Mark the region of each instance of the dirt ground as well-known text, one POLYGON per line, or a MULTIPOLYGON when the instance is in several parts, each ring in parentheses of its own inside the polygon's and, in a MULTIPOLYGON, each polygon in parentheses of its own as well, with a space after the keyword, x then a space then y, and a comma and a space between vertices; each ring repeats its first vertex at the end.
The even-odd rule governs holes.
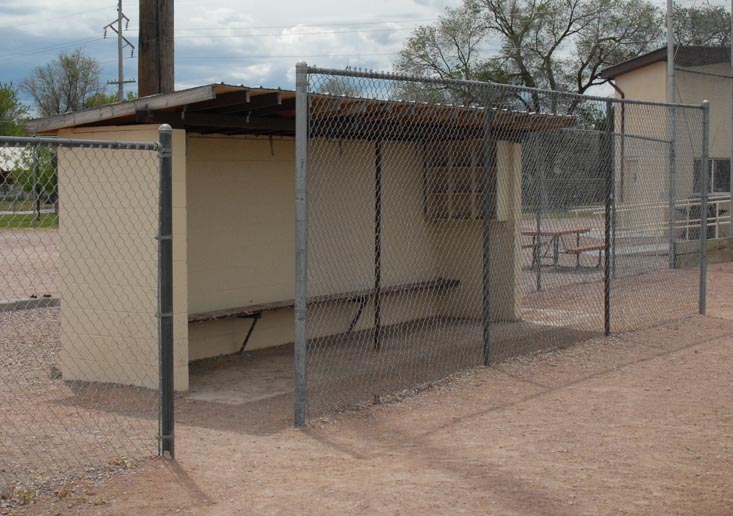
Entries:
POLYGON ((58 284, 59 238, 58 230, 52 229, 18 230, 6 230, 0 231, 0 302, 26 299, 33 295, 40 297, 46 295, 59 296, 58 284))
MULTIPOLYGON (((177 461, 148 460, 129 470, 123 461, 111 471, 79 483, 62 474, 54 477, 54 488, 26 506, 9 505, 0 499, 0 515, 119 515, 340 514, 641 515, 733 515, 733 263, 710 265, 708 287, 708 317, 691 317, 634 333, 599 339, 600 318, 573 321, 590 339, 566 349, 511 358, 491 368, 460 373, 409 399, 317 421, 301 432, 290 427, 292 404, 289 376, 282 394, 239 406, 182 395, 177 398, 177 461)), ((12 456, 29 439, 36 444, 28 449, 45 461, 88 449, 89 442, 107 442, 111 429, 151 445, 155 425, 154 398, 115 394, 114 411, 104 411, 112 391, 72 392, 48 375, 58 349, 40 349, 33 344, 58 325, 32 310, 0 316, 0 348, 11 360, 3 371, 36 371, 13 398, 35 400, 39 390, 55 405, 52 413, 5 403, 0 413, 25 418, 10 435, 12 456), (63 427, 72 438, 49 448, 47 435, 70 413, 79 425, 63 427), (25 340, 8 338, 13 317, 24 317, 24 328, 38 328, 25 340), (35 351, 31 357, 2 347, 5 340, 35 351)), ((650 269, 654 273, 614 280, 614 331, 628 331, 695 312, 696 273, 656 270, 656 257, 620 261, 620 272, 650 269)), ((602 291, 584 284, 601 275, 594 267, 571 273, 573 263, 561 263, 566 269, 545 273, 542 293, 525 292, 526 319, 568 325, 568 315, 599 311, 602 291)), ((17 297, 29 295, 25 280, 46 272, 51 254, 35 261, 16 260, 27 268, 5 278, 18 286, 17 297)), ((97 449, 101 458, 131 455, 124 445, 118 450, 97 449)), ((55 292, 51 274, 41 282, 45 292, 55 292)), ((525 271, 527 285, 533 285, 534 273, 525 271)), ((290 371, 291 355, 284 357, 284 369, 290 371)), ((35 250, 34 240, 17 242, 35 250)), ((216 374, 233 373, 225 367, 216 374)))
MULTIPOLYGON (((155 460, 97 485, 76 485, 17 510, 17 514, 139 515, 322 514, 653 515, 733 515, 733 312, 726 310, 724 295, 711 286, 711 311, 719 317, 695 317, 640 332, 590 341, 567 349, 516 358, 495 367, 461 374, 411 399, 317 422, 304 431, 283 427, 251 433, 178 423, 177 462, 155 460)), ((226 420, 226 405, 217 416, 226 420)))

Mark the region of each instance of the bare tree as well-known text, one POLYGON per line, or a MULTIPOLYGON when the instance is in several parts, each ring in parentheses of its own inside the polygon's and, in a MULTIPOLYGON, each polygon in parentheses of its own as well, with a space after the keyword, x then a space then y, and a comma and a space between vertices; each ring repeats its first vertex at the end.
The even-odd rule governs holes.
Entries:
POLYGON ((684 45, 724 46, 730 46, 730 12, 721 6, 713 6, 708 2, 698 7, 686 7, 676 4, 673 13, 674 13, 675 39, 677 44, 684 45))
POLYGON ((574 50, 572 60, 566 71, 572 74, 565 77, 565 82, 568 86, 573 83, 576 92, 584 93, 591 87, 606 83, 607 79, 601 78, 600 73, 605 68, 654 50, 661 44, 661 39, 664 32, 662 16, 656 7, 645 0, 596 0, 596 12, 603 12, 603 16, 599 16, 586 25, 574 41, 574 50))
POLYGON ((647 0, 466 0, 461 8, 447 10, 436 24, 418 28, 405 45, 396 63, 397 70, 428 76, 483 79, 535 87, 583 93, 590 87, 606 82, 599 73, 607 66, 646 52, 658 45, 663 31, 663 24, 659 10, 647 0), (492 44, 499 49, 492 56, 488 53, 492 44))
POLYGON ((46 116, 79 110, 87 107, 88 100, 104 92, 104 86, 100 79, 101 73, 101 67, 95 59, 84 55, 80 49, 69 54, 61 52, 57 59, 43 66, 39 66, 32 71, 30 76, 21 83, 21 89, 30 95, 34 100, 37 110, 41 115, 46 116))
POLYGON ((433 25, 421 26, 417 28, 400 53, 396 66, 398 70, 411 73, 419 76, 430 75, 445 79, 477 79, 485 72, 484 63, 481 57, 481 44, 486 38, 487 32, 483 23, 474 17, 471 9, 465 6, 457 9, 447 9, 442 17, 433 25))

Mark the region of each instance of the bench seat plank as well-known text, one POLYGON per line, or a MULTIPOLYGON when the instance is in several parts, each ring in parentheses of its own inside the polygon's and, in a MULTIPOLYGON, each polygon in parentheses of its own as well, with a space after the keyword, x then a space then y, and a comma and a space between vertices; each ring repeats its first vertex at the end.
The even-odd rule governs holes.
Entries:
POLYGON ((583 246, 579 246, 566 248, 562 251, 567 254, 574 254, 576 257, 576 262, 575 271, 579 270, 581 266, 580 263, 580 255, 586 252, 598 251, 598 261, 594 268, 600 268, 602 255, 605 250, 605 243, 599 243, 597 244, 590 244, 583 246))
MULTIPOLYGON (((188 323, 196 323, 238 317, 246 317, 255 315, 263 312, 289 308, 294 308, 295 302, 293 298, 279 301, 249 305, 188 315, 188 323)), ((460 280, 439 278, 435 280, 418 282, 389 286, 380 289, 381 294, 393 294, 443 288, 454 288, 460 285, 460 280)), ((316 296, 308 298, 308 304, 340 301, 357 301, 374 296, 376 289, 362 289, 348 292, 316 296)))
POLYGON ((565 248, 563 252, 570 254, 576 254, 585 252, 589 251, 604 250, 605 248, 605 244, 599 244, 595 245, 591 245, 575 247, 565 248))

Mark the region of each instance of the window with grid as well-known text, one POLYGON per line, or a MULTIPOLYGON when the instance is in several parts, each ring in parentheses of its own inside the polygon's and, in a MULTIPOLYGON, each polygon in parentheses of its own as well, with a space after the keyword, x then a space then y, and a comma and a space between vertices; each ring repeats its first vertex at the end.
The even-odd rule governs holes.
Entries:
MULTIPOLYGON (((707 176, 708 186, 708 193, 717 194, 730 194, 731 190, 730 185, 730 159, 708 159, 708 166, 707 176)), ((702 167, 702 160, 696 159, 694 163, 693 188, 693 193, 700 193, 701 189, 702 177, 701 173, 702 167)))

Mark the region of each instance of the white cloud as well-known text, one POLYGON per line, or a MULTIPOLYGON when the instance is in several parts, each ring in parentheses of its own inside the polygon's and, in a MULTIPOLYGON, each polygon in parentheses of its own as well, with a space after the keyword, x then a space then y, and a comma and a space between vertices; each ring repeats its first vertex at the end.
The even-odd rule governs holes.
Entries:
MULTIPOLYGON (((459 4, 459 0, 375 0, 357 3, 334 0, 288 1, 254 6, 250 0, 175 0, 176 58, 176 87, 180 89, 212 82, 225 82, 269 86, 293 87, 293 69, 296 62, 304 60, 320 66, 339 68, 354 66, 376 69, 390 69, 396 53, 415 26, 437 18, 446 6, 459 4)), ((102 27, 116 18, 116 4, 114 0, 96 2, 90 7, 88 0, 37 0, 31 3, 26 0, 4 0, 0 6, 0 47, 6 49, 0 56, 0 81, 19 83, 35 67, 51 61, 63 50, 69 51, 79 48, 100 61, 105 79, 115 80, 117 65, 114 34, 109 31, 107 40, 102 39, 102 27)), ((127 37, 136 45, 139 19, 137 0, 123 0, 123 10, 131 21, 127 37)), ((126 78, 137 76, 137 52, 132 59, 127 49, 124 64, 126 78)))

